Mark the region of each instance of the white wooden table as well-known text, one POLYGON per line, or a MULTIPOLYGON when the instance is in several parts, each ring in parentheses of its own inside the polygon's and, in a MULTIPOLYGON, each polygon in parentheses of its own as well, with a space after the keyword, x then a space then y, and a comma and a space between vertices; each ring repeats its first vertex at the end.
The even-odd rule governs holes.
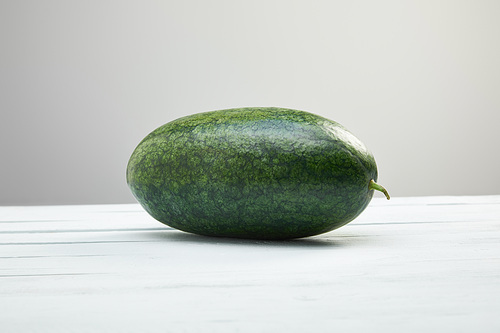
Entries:
POLYGON ((0 207, 0 332, 399 332, 500 332, 500 196, 477 196, 473 197, 431 197, 375 199, 360 217, 346 226, 326 234, 306 239, 281 242, 209 238, 185 233, 171 229, 150 218, 137 204, 115 205, 17 207, 0 207))

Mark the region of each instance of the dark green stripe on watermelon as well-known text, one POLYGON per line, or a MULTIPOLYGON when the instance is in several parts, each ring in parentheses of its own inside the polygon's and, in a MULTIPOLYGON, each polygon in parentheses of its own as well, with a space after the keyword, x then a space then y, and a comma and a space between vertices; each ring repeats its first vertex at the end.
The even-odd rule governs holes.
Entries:
POLYGON ((361 142, 339 124, 319 116, 302 111, 279 108, 241 108, 200 113, 178 119, 163 125, 151 133, 140 143, 131 156, 127 170, 127 181, 132 193, 149 214, 162 223, 181 230, 202 235, 260 239, 285 239, 309 236, 327 232, 348 223, 360 214, 371 200, 373 193, 369 182, 377 179, 377 169, 374 158, 361 142))

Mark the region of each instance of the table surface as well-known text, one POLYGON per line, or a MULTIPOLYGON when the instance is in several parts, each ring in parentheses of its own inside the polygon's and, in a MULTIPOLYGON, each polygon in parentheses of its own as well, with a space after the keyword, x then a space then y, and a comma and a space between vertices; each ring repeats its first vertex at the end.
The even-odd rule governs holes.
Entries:
POLYGON ((423 197, 383 199, 375 197, 367 209, 356 220, 341 228, 319 236, 289 241, 258 241, 203 237, 174 230, 152 219, 138 204, 61 206, 0 207, 0 324, 3 332, 331 332, 399 332, 500 332, 500 196, 423 197))

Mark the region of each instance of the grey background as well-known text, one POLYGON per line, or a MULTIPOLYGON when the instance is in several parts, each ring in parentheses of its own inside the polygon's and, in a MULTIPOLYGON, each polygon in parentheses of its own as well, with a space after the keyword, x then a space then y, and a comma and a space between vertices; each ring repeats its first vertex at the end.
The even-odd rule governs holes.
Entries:
POLYGON ((198 112, 242 106, 278 106, 306 110, 340 122, 360 138, 374 154, 379 166, 379 181, 395 196, 500 194, 500 160, 498 152, 500 113, 500 2, 495 1, 76 1, 12 1, 0 0, 0 204, 134 203, 125 182, 125 169, 129 156, 142 138, 155 128, 178 117, 198 112))

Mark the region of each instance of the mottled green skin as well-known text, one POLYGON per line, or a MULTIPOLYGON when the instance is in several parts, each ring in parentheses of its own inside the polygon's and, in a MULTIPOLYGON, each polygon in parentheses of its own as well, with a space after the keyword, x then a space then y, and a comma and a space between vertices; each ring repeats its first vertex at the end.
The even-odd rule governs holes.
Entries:
POLYGON ((278 108, 242 108, 201 113, 177 119, 160 127, 147 136, 132 153, 127 170, 127 182, 133 194, 148 213, 161 222, 177 229, 203 235, 259 239, 284 239, 304 237, 326 232, 347 224, 361 213, 372 198, 373 190, 369 190, 369 181, 377 179, 377 170, 374 158, 362 143, 340 125, 325 118, 302 111, 278 108))

